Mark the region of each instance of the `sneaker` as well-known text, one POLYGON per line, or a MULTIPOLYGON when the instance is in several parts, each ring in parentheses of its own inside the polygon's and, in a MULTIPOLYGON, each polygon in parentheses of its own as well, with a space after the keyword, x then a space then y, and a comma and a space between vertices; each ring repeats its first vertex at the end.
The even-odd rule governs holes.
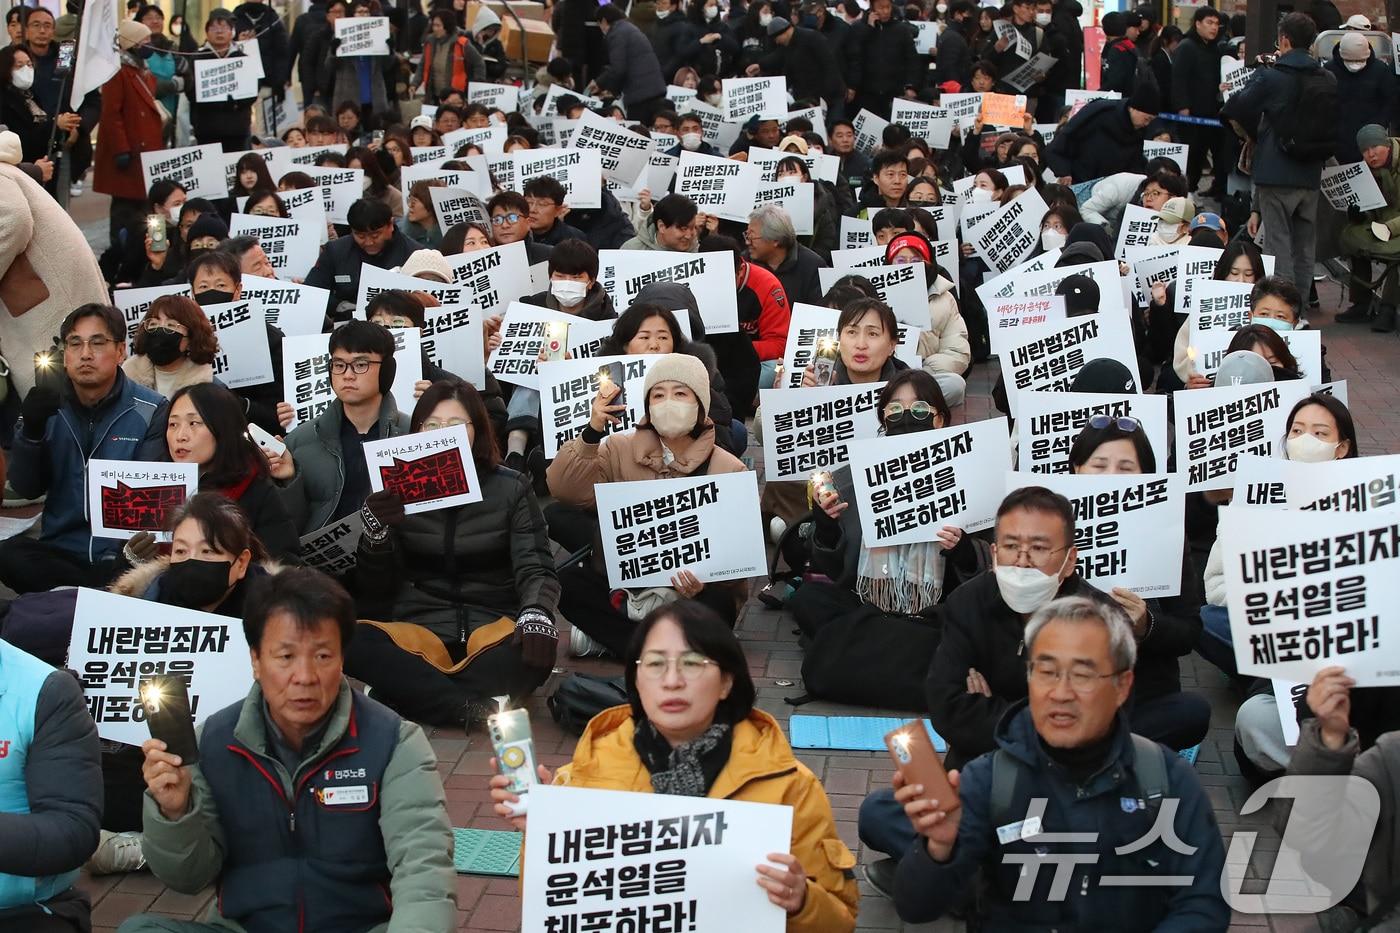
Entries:
POLYGON ((87 866, 90 872, 95 875, 136 872, 147 864, 142 849, 142 834, 138 832, 115 833, 101 830, 99 846, 89 860, 87 866))
POLYGON ((84 189, 82 180, 71 182, 69 190, 70 192, 70 197, 75 198, 80 197, 83 193, 84 189))
POLYGON ((1364 323, 1370 320, 1371 316, 1372 306, 1370 302, 1358 302, 1353 303, 1346 311, 1337 315, 1333 321, 1340 323, 1364 323))
POLYGON ((607 649, 575 625, 571 630, 570 637, 570 654, 575 658, 602 657, 607 656, 607 649))
POLYGON ((1382 304, 1379 308, 1370 328, 1372 332, 1381 333, 1387 333, 1396 329, 1396 307, 1382 304))
POLYGON ((771 543, 776 546, 781 540, 787 529, 787 524, 785 520, 779 516, 775 516, 770 520, 768 532, 771 543))
POLYGON ((526 466, 525 457, 523 453, 517 451, 508 453, 503 460, 503 466, 520 473, 526 473, 526 466))
POLYGON ((864 872, 867 880, 873 889, 886 899, 893 900, 896 873, 898 862, 892 858, 886 857, 864 865, 864 872))
POLYGON ((46 493, 31 499, 20 496, 8 482, 5 482, 3 491, 3 508, 16 508, 46 502, 46 493))

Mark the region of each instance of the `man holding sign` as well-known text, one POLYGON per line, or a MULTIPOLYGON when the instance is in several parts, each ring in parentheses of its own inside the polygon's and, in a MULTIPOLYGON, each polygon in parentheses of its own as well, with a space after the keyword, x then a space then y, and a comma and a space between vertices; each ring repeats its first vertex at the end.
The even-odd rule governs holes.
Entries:
POLYGON ((1400 152, 1400 140, 1389 137, 1382 126, 1371 124, 1361 128, 1357 135, 1357 146, 1385 201, 1382 206, 1365 211, 1353 207, 1347 210, 1348 223, 1341 232, 1338 243, 1341 254, 1350 258, 1351 277, 1350 282, 1351 308, 1338 317, 1339 321, 1358 322, 1374 316, 1373 331, 1388 332, 1395 328, 1397 296, 1400 292, 1400 277, 1393 268, 1388 268, 1383 282, 1379 309, 1375 308, 1374 283, 1371 279, 1372 260, 1388 262, 1400 257, 1400 165, 1396 157, 1400 152))

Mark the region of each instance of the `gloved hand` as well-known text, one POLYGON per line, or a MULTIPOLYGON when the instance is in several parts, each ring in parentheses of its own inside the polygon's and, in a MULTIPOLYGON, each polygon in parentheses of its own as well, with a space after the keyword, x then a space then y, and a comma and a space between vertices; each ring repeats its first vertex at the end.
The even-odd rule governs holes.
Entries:
POLYGON ((405 517, 405 511, 403 501, 398 493, 388 490, 371 493, 365 500, 364 511, 368 512, 373 520, 384 526, 394 526, 402 523, 405 517))
POLYGON ((114 165, 120 171, 126 171, 130 166, 133 160, 133 154, 130 152, 123 152, 118 154, 114 158, 114 165))
POLYGON ((25 437, 33 442, 43 439, 48 421, 57 412, 61 403, 59 392, 47 386, 34 386, 24 399, 22 405, 23 432, 25 437))
POLYGON ((1348 223, 1356 224, 1364 221, 1364 214, 1357 206, 1349 206, 1347 209, 1347 219, 1348 223))
POLYGON ((556 659, 558 632, 556 625, 549 615, 539 608, 531 607, 523 610, 516 619, 513 642, 520 645, 524 662, 529 667, 547 670, 552 668, 556 659))
POLYGON ((159 545, 153 533, 143 531, 133 536, 126 544, 123 552, 129 562, 134 565, 154 559, 158 555, 159 545))

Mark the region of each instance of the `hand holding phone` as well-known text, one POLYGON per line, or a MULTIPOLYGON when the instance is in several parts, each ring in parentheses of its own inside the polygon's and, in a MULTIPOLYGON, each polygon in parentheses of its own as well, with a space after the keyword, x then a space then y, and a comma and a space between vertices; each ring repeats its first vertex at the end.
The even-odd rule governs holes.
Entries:
POLYGON ((527 709, 502 710, 488 717, 488 726, 499 773, 509 780, 505 790, 519 798, 516 802, 504 801, 500 802, 515 816, 525 816, 527 812, 528 790, 537 778, 531 729, 527 709))
POLYGON ((613 406, 619 406, 626 405, 625 386, 624 382, 625 376, 624 365, 618 361, 600 366, 597 372, 600 392, 604 386, 611 384, 617 387, 618 392, 608 403, 613 406))
POLYGON ((258 447, 270 456, 279 456, 287 450, 286 444, 258 425, 250 422, 248 426, 248 433, 250 437, 258 447))
POLYGON ((33 357, 35 387, 42 386, 56 391, 60 390, 64 375, 62 356, 58 348, 36 352, 33 357))
POLYGON ((198 746, 193 723, 187 687, 182 677, 164 675, 147 678, 141 682, 140 698, 152 737, 165 743, 167 753, 179 756, 182 767, 197 763, 199 759, 198 746))

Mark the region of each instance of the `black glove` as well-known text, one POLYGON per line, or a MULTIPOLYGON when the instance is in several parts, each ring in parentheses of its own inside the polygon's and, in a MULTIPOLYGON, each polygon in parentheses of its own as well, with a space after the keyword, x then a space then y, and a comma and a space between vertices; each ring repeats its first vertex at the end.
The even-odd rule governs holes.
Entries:
POLYGON ((529 667, 546 670, 553 668, 557 652, 558 630, 550 616, 539 608, 531 607, 523 610, 516 619, 514 643, 520 644, 524 663, 529 667))
POLYGON ((133 160, 133 155, 129 152, 118 153, 114 158, 114 165, 120 171, 126 171, 130 166, 133 160))
POLYGON ((24 436, 31 441, 39 441, 44 437, 48 420, 57 413, 61 403, 60 395, 55 389, 45 386, 34 386, 23 400, 21 412, 24 436))
POLYGON ((382 526, 394 526, 402 523, 405 517, 405 511, 403 501, 398 493, 386 490, 372 493, 366 498, 363 511, 368 512, 371 520, 368 524, 375 522, 382 526))
POLYGON ((1356 224, 1362 223, 1365 219, 1362 211, 1357 206, 1348 206, 1347 211, 1347 219, 1349 223, 1356 224))

